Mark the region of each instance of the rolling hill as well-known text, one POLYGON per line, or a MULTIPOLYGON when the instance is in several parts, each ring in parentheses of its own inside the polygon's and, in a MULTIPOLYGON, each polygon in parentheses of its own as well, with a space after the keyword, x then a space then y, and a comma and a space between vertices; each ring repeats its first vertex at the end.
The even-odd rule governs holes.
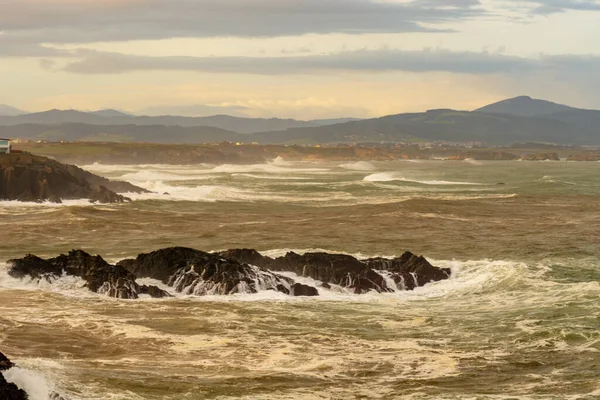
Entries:
POLYGON ((407 113, 362 120, 345 119, 315 121, 311 122, 279 119, 260 119, 233 117, 221 115, 210 117, 143 117, 131 116, 112 110, 93 113, 53 110, 47 112, 0 118, 0 136, 39 140, 139 142, 174 143, 200 143, 225 141, 268 144, 309 144, 407 142, 480 142, 487 145, 508 145, 519 142, 551 143, 573 145, 600 145, 600 111, 579 109, 554 103, 522 96, 493 104, 471 112, 446 109, 431 110, 419 113, 407 113))
POLYGON ((475 112, 521 116, 546 116, 556 113, 573 111, 578 109, 568 106, 544 100, 534 99, 528 96, 520 96, 514 98, 508 99, 479 108, 475 112))

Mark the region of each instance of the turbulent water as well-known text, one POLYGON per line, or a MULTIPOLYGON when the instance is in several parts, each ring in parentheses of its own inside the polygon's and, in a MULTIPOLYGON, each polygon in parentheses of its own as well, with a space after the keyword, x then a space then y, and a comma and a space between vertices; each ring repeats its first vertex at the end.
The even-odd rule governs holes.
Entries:
POLYGON ((92 205, 80 200, 59 205, 0 202, 0 349, 19 365, 5 375, 29 391, 33 399, 44 399, 54 390, 73 399, 600 399, 600 163, 552 162, 409 161, 340 163, 292 163, 279 160, 254 166, 88 165, 87 170, 110 178, 126 180, 157 193, 132 196, 133 203, 120 205, 92 205), (54 284, 21 281, 8 277, 3 261, 30 253, 50 257, 77 247, 114 261, 176 244, 209 251, 248 246, 270 255, 321 249, 363 257, 399 255, 406 250, 425 255, 434 265, 452 268, 452 278, 409 292, 358 295, 320 288, 320 298, 300 299, 272 292, 221 297, 181 296, 160 300, 114 300, 87 291, 80 280, 66 276, 54 284))

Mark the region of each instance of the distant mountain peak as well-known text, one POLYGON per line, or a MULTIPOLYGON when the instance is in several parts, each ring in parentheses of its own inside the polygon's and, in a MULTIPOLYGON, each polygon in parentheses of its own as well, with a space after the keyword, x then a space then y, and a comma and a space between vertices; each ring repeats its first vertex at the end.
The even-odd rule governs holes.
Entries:
POLYGON ((500 101, 475 110, 475 112, 494 114, 500 114, 531 117, 548 115, 560 112, 576 110, 576 108, 560 104, 545 100, 535 99, 529 96, 523 95, 520 96, 500 101))
POLYGON ((27 112, 11 106, 3 104, 0 104, 0 116, 16 116, 26 114, 27 112))
POLYGON ((91 112, 89 113, 91 114, 106 117, 126 117, 131 116, 131 115, 115 109, 101 109, 103 110, 99 110, 91 112))

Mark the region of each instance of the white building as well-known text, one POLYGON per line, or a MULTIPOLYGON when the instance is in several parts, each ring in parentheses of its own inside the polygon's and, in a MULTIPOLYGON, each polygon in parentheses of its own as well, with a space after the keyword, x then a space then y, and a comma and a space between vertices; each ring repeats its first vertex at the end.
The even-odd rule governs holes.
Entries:
POLYGON ((0 154, 9 154, 11 151, 11 143, 10 139, 6 139, 0 138, 0 154))

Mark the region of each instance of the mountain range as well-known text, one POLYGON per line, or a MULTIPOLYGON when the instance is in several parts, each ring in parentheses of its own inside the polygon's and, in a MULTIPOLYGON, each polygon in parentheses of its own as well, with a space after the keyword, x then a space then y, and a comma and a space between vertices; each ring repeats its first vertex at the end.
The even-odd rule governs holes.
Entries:
POLYGON ((490 145, 502 145, 520 142, 537 142, 578 145, 600 145, 600 111, 580 109, 525 96, 521 96, 491 104, 473 111, 460 111, 448 109, 440 109, 417 113, 407 113, 362 120, 349 118, 345 119, 302 121, 287 119, 246 118, 223 115, 204 117, 159 116, 155 117, 130 115, 114 110, 91 112, 51 110, 45 112, 6 116, 0 116, 0 136, 39 140, 66 140, 151 142, 168 143, 200 143, 220 141, 236 141, 281 144, 365 143, 382 142, 480 142, 490 145))

